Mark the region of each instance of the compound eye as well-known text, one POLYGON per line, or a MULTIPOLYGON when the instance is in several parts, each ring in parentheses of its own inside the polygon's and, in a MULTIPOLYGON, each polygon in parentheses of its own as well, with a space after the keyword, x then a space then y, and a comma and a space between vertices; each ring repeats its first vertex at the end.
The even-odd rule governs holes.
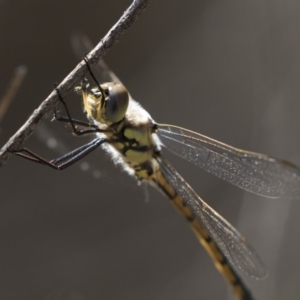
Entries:
POLYGON ((106 116, 108 120, 114 123, 121 121, 124 117, 126 113, 128 106, 129 100, 129 96, 128 92, 124 86, 120 84, 114 83, 107 83, 108 96, 108 100, 105 103, 105 110, 106 116))

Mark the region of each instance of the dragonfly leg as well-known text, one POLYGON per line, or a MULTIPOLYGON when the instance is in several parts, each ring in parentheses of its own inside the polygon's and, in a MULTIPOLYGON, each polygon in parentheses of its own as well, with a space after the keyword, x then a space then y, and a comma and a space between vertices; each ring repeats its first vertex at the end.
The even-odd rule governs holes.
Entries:
POLYGON ((86 64, 88 70, 90 74, 97 86, 99 90, 103 97, 104 97, 105 93, 104 95, 104 92, 95 76, 91 69, 91 68, 86 55, 85 54, 84 58, 83 58, 86 64))
POLYGON ((26 148, 21 149, 16 151, 11 151, 16 155, 22 157, 31 161, 45 165, 57 170, 62 170, 72 165, 90 153, 97 148, 107 140, 96 138, 90 142, 62 156, 55 159, 49 160, 43 158, 32 151, 26 148))
POLYGON ((103 130, 91 123, 82 121, 80 120, 73 119, 71 116, 68 108, 62 97, 58 88, 55 88, 60 100, 64 107, 67 114, 67 117, 58 115, 55 107, 54 112, 54 118, 58 121, 60 121, 70 123, 71 126, 75 135, 80 136, 93 133, 101 132, 105 132, 105 130, 103 130), (76 125, 82 126, 88 128, 80 130, 76 128, 76 125))
MULTIPOLYGON (((91 123, 84 121, 72 118, 72 120, 73 124, 84 127, 95 129, 97 128, 97 126, 91 123)), ((58 115, 57 110, 58 109, 55 109, 54 114, 54 119, 57 121, 68 123, 70 123, 70 119, 68 117, 64 116, 62 116, 58 115)))

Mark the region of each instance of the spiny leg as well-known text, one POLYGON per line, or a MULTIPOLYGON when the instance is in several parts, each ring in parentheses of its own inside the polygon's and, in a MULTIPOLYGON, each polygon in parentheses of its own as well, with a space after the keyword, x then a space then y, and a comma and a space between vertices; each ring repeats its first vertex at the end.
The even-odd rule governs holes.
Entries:
POLYGON ((56 109, 55 107, 54 114, 54 118, 58 121, 60 121, 70 123, 73 130, 73 133, 78 136, 82 136, 82 135, 100 132, 106 132, 106 130, 103 130, 99 128, 95 125, 90 123, 74 119, 71 116, 68 108, 62 97, 58 88, 55 88, 60 100, 64 107, 67 114, 67 117, 59 116, 58 117, 56 109), (75 125, 79 125, 85 127, 89 128, 88 129, 78 130, 75 125))
MULTIPOLYGON (((84 121, 72 118, 72 120, 73 124, 92 129, 97 129, 99 128, 95 125, 91 123, 84 121)), ((54 119, 57 121, 68 123, 71 123, 69 118, 67 117, 58 115, 56 110, 55 109, 54 115, 54 119)), ((102 130, 101 132, 103 132, 102 130)))
MULTIPOLYGON (((40 156, 27 148, 23 148, 19 150, 9 151, 16 155, 24 158, 33 162, 39 163, 50 167, 57 170, 62 170, 70 166, 78 161, 94 150, 107 140, 105 139, 96 138, 92 141, 62 156, 52 160, 48 160, 40 156)), ((70 123, 74 134, 78 136, 94 133, 101 132, 106 132, 109 130, 103 130, 99 128, 95 125, 91 123, 78 120, 72 118, 70 114, 69 110, 60 93, 59 89, 56 86, 55 89, 61 102, 63 105, 67 114, 67 117, 63 116, 58 116, 56 107, 54 110, 54 118, 59 121, 70 123), (78 130, 75 125, 76 125, 88 128, 83 130, 78 130)), ((85 59, 88 69, 98 86, 99 85, 90 68, 86 59, 85 59)), ((100 91, 103 92, 100 86, 99 87, 100 91)))
POLYGON ((83 58, 86 64, 88 70, 90 74, 97 86, 103 98, 105 97, 105 94, 99 83, 94 74, 92 71, 90 66, 86 55, 85 54, 84 58, 83 58))
POLYGON ((57 170, 62 170, 72 165, 90 153, 97 148, 107 140, 97 138, 92 141, 66 154, 58 158, 50 160, 45 159, 32 151, 26 148, 16 151, 12 151, 16 155, 22 157, 31 161, 45 165, 57 170))
MULTIPOLYGON (((69 117, 62 116, 58 115, 56 107, 54 110, 54 118, 56 121, 60 121, 64 122, 69 123, 73 122, 73 124, 77 125, 91 129, 98 129, 98 127, 92 123, 90 122, 79 120, 78 119, 70 118, 70 115, 69 110, 66 106, 66 103, 64 102, 62 97, 59 91, 56 87, 56 85, 55 84, 55 88, 60 100, 64 105, 64 107, 65 107, 69 117)), ((80 89, 86 89, 86 87, 83 87, 83 82, 80 89)), ((103 132, 102 130, 101 132, 103 132)))

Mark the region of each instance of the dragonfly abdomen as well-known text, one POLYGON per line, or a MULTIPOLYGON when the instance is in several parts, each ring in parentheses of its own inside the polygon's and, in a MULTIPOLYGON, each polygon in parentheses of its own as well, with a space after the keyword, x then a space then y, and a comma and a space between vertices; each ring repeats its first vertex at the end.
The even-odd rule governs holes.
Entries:
POLYGON ((207 232, 208 231, 204 230, 199 221, 195 216, 192 210, 180 195, 176 191, 173 187, 168 181, 163 174, 159 168, 151 175, 151 179, 155 184, 167 197, 173 205, 188 221, 193 231, 201 244, 205 249, 212 259, 218 271, 220 272, 231 287, 235 295, 237 300, 253 300, 251 293, 243 283, 239 276, 233 269, 230 265, 228 260, 223 254, 219 248, 207 232))

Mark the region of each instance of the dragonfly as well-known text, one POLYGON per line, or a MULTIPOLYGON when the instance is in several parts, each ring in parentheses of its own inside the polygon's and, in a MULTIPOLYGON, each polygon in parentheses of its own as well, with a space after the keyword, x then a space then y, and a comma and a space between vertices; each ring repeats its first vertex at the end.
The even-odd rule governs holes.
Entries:
POLYGON ((245 238, 226 220, 204 201, 182 177, 165 157, 164 148, 180 157, 230 183, 252 193, 271 198, 296 198, 300 196, 300 168, 287 161, 273 158, 263 154, 242 150, 228 145, 195 132, 177 126, 156 123, 147 111, 137 102, 133 99, 125 86, 107 65, 102 60, 97 67, 107 81, 100 84, 90 67, 87 58, 85 58, 87 67, 95 83, 93 88, 88 80, 83 80, 81 85, 75 90, 82 95, 84 109, 88 121, 73 119, 64 100, 60 97, 67 116, 60 116, 55 108, 54 115, 56 120, 70 124, 74 134, 78 136, 85 135, 90 135, 94 137, 91 141, 64 155, 51 160, 46 159, 26 148, 13 152, 18 156, 52 168, 56 170, 63 170, 77 162, 96 149, 100 148, 109 154, 114 163, 121 166, 129 175, 135 177, 138 182, 146 182, 160 191, 188 222, 199 241, 211 258, 216 268, 220 272, 238 300, 253 300, 251 293, 240 277, 235 268, 256 279, 263 279, 268 275, 262 260, 245 238))

